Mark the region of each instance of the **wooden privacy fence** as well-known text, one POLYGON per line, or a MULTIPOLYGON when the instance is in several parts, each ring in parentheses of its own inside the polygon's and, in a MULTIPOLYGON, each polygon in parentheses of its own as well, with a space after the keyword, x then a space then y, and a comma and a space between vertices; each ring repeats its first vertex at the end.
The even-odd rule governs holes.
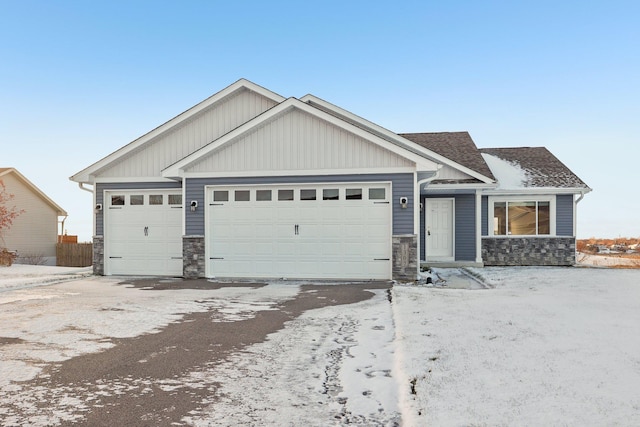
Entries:
POLYGON ((92 243, 58 243, 56 246, 56 252, 57 266, 78 267, 92 266, 92 243))

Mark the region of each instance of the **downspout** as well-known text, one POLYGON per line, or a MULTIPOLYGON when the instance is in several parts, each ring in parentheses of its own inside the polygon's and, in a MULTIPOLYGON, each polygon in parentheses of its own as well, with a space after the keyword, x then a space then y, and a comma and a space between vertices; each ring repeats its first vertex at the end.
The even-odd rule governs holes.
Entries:
POLYGON ((60 233, 57 240, 58 240, 58 243, 62 243, 62 239, 64 234, 64 224, 66 220, 69 217, 66 214, 62 220, 57 222, 61 223, 61 228, 60 233))
POLYGON ((93 190, 91 189, 86 188, 82 185, 85 184, 81 182, 79 183, 78 184, 79 188, 82 190, 93 193, 93 190))
POLYGON ((577 206, 579 202, 583 199, 586 193, 582 191, 581 190, 580 195, 576 200, 575 198, 574 203, 573 228, 575 238, 577 239, 577 206))

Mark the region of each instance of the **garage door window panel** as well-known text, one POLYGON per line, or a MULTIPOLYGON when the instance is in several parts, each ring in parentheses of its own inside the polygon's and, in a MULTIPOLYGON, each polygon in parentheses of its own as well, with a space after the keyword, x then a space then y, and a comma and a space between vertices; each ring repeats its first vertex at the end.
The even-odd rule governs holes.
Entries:
POLYGON ((112 195, 111 198, 111 205, 114 206, 124 206, 125 204, 125 196, 123 195, 112 195))
POLYGON ((339 200, 339 189, 323 189, 323 200, 339 200))
POLYGON ((250 201, 250 190, 236 190, 234 193, 234 200, 237 202, 243 202, 250 201))
POLYGON ((345 196, 346 200, 362 200, 363 196, 363 192, 361 188, 347 188, 346 191, 345 196))
POLYGON ((144 196, 142 195, 131 195, 130 198, 130 205, 135 206, 144 204, 144 196))
POLYGON ((256 200, 259 201, 271 201, 272 199, 272 194, 271 190, 257 190, 256 193, 256 200))
POLYGON ((224 191, 220 190, 221 191, 214 191, 213 196, 213 201, 216 202, 225 202, 229 201, 229 192, 225 190, 224 191))
POLYGON ((163 205, 163 195, 153 194, 155 195, 149 195, 149 205, 154 205, 158 206, 159 205, 163 205))
POLYGON ((316 199, 316 189, 301 189, 300 192, 300 200, 305 201, 315 201, 316 199))
POLYGON ((294 199, 294 190, 284 189, 280 189, 282 190, 278 190, 278 201, 293 201, 294 199))
POLYGON ((182 205, 182 195, 168 195, 168 204, 171 205, 182 205))
POLYGON ((369 200, 386 200, 386 193, 385 188, 370 188, 368 194, 369 192, 369 200))

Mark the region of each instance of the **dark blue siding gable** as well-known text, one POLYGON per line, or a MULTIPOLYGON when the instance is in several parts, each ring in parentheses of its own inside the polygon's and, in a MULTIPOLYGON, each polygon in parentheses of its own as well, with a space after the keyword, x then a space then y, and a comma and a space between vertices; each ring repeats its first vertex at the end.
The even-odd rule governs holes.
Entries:
MULTIPOLYGON (((212 185, 243 185, 252 184, 256 185, 289 183, 295 184, 343 182, 368 182, 383 181, 392 183, 392 197, 393 235, 406 234, 413 234, 413 222, 414 202, 413 198, 414 188, 414 174, 378 174, 356 175, 306 176, 278 177, 193 178, 186 178, 186 190, 185 203, 189 204, 193 200, 198 201, 198 206, 205 206, 205 186, 212 185), (408 205, 406 209, 401 208, 399 201, 400 197, 408 197, 408 205)), ((205 222, 204 209, 199 209, 195 212, 186 209, 186 235, 204 235, 205 222)))
POLYGON ((561 236, 574 236, 574 229, 573 231, 574 221, 573 219, 574 215, 574 197, 571 193, 567 195, 556 195, 556 235, 561 236))

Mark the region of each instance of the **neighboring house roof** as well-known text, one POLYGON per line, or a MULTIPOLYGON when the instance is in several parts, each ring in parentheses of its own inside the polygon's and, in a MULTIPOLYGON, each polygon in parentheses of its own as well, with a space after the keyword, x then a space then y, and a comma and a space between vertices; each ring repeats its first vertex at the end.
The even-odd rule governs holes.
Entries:
POLYGON ((512 188, 565 188, 591 190, 585 183, 549 151, 544 147, 520 147, 518 148, 484 148, 480 150, 488 164, 494 169, 494 174, 498 177, 499 189, 512 188), (521 178, 515 180, 509 177, 517 176, 519 172, 521 178), (520 181, 520 185, 514 181, 520 181), (507 171, 511 167, 511 172, 507 171))
POLYGON ((19 172, 14 168, 0 168, 0 181, 2 181, 3 176, 8 176, 6 175, 12 174, 19 180, 24 184, 36 195, 49 205, 56 211, 58 216, 66 216, 67 212, 58 205, 31 182, 19 172))
POLYGON ((409 133, 399 134, 403 137, 441 155, 482 175, 495 180, 495 177, 478 150, 476 146, 468 132, 465 131, 461 132, 414 133, 409 133))

